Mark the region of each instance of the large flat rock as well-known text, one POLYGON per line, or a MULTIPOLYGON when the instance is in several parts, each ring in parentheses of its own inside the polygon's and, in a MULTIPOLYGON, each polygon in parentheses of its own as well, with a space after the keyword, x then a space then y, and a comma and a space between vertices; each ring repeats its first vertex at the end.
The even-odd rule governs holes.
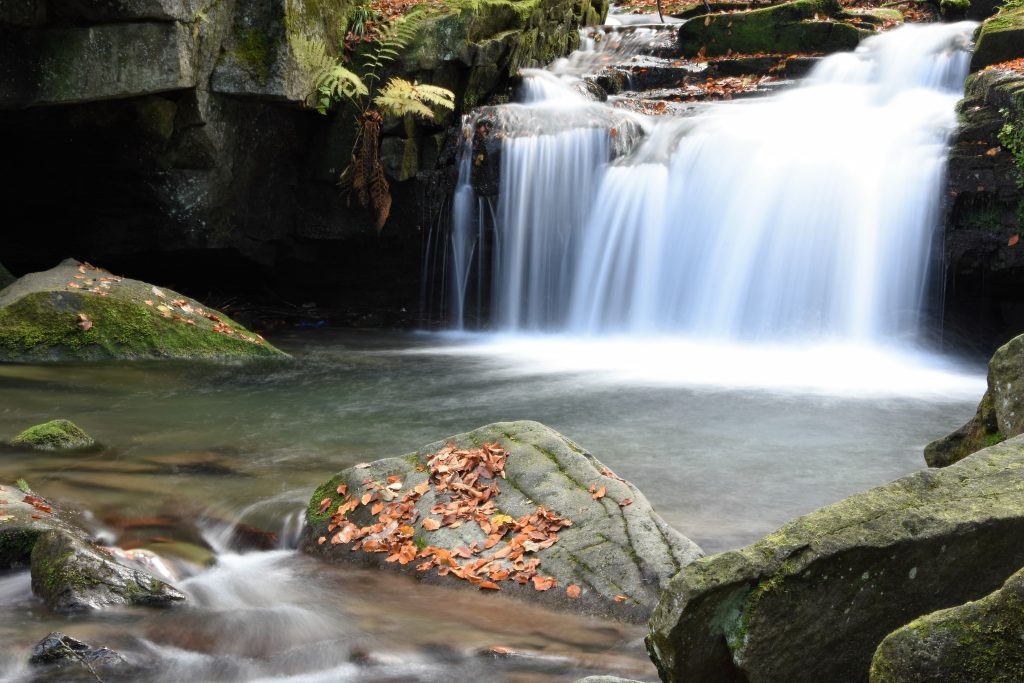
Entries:
POLYGON ((645 620, 670 578, 702 554, 697 546, 663 522, 637 487, 616 476, 590 453, 555 431, 537 422, 522 421, 493 424, 425 446, 414 453, 344 470, 317 489, 311 500, 302 550, 331 561, 357 562, 408 571, 422 578, 455 586, 489 589, 579 611, 606 614, 629 620, 645 620))
POLYGON ((865 680, 876 646, 892 631, 922 615, 984 596, 999 587, 1005 578, 1024 565, 1024 436, 983 450, 942 470, 925 470, 849 498, 796 519, 752 546, 699 560, 671 582, 652 617, 647 645, 664 681, 831 682, 865 680))

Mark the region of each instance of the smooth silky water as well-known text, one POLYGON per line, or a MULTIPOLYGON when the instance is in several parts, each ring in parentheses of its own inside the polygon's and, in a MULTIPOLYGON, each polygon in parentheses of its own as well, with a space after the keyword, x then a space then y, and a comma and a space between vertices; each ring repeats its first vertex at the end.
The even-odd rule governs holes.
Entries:
MULTIPOLYGON (((958 49, 970 25, 894 31, 857 54, 826 59, 806 87, 753 103, 710 105, 690 120, 642 121, 649 139, 635 154, 611 164, 600 130, 568 130, 544 140, 510 140, 505 191, 494 211, 504 228, 480 220, 481 205, 463 184, 454 204, 465 233, 452 239, 453 320, 461 326, 472 261, 488 253, 477 246, 485 230, 498 230, 491 324, 503 334, 399 334, 309 331, 278 340, 295 361, 247 366, 167 363, 0 366, 0 437, 56 416, 75 420, 103 444, 97 451, 68 455, 4 452, 0 460, 2 479, 26 478, 43 495, 81 507, 97 535, 115 546, 137 525, 163 525, 160 536, 186 540, 198 533, 218 554, 212 569, 171 563, 189 604, 169 611, 115 610, 69 619, 49 614, 30 593, 26 571, 0 576, 0 679, 25 680, 27 650, 54 629, 155 665, 153 680, 569 681, 592 672, 652 680, 657 677, 641 646, 642 627, 550 612, 496 595, 417 584, 412 578, 319 563, 294 552, 299 516, 314 486, 344 466, 410 451, 425 443, 497 420, 536 419, 562 431, 642 490, 666 520, 711 553, 748 544, 793 517, 923 467, 922 446, 967 420, 984 390, 983 366, 961 364, 915 348, 944 152, 964 54, 958 49), (235 521, 279 532, 278 549, 238 553, 226 543, 235 521), (530 654, 515 658, 484 658, 472 653, 495 644, 530 654), (814 109, 806 127, 788 121, 806 106, 814 109), (891 77, 879 77, 878 64, 909 66, 891 77), (563 185, 576 191, 573 201, 553 206, 563 185), (850 165, 819 159, 835 146, 850 165), (864 116, 818 101, 835 96, 864 116), (815 135, 814 145, 794 148, 803 133, 815 135), (945 77, 932 67, 947 58, 945 77)), ((575 67, 595 60, 591 54, 558 64, 526 95, 564 120, 575 67)))

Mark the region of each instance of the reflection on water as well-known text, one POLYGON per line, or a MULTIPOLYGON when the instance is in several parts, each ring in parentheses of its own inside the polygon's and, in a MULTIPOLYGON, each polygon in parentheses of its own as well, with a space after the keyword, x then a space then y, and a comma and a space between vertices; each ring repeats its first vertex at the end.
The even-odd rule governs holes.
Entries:
MULTIPOLYGON (((611 673, 650 680, 656 677, 641 648, 642 628, 547 612, 493 596, 416 584, 406 577, 327 566, 283 549, 295 543, 298 515, 314 486, 343 466, 409 451, 425 443, 496 420, 537 419, 587 446, 612 469, 635 482, 668 521, 712 552, 748 543, 796 515, 922 467, 922 446, 970 416, 984 385, 981 373, 899 362, 878 372, 904 372, 884 392, 795 385, 781 393, 747 381, 715 386, 708 359, 693 363, 695 350, 675 347, 701 381, 626 373, 622 352, 609 348, 558 355, 557 343, 509 348, 421 335, 311 332, 282 341, 296 361, 247 367, 158 363, 0 367, 0 437, 7 438, 25 427, 55 417, 70 418, 98 438, 101 449, 71 456, 10 451, 0 454, 0 479, 23 477, 46 496, 74 502, 89 512, 95 532, 124 547, 159 547, 186 579, 179 583, 192 599, 187 607, 166 612, 114 611, 69 621, 50 614, 28 595, 27 573, 0 576, 0 678, 21 680, 26 651, 51 629, 122 650, 136 663, 150 663, 153 680, 570 681, 588 673, 611 673), (515 648, 531 656, 488 658, 474 653, 493 645, 515 648), (219 559, 207 570, 212 548, 219 559)), ((732 355, 749 376, 758 366, 732 355)), ((778 363, 762 357, 764 371, 779 372, 778 363)), ((665 368, 676 367, 669 348, 662 359, 665 368)), ((650 360, 654 351, 633 348, 630 352, 650 360)))

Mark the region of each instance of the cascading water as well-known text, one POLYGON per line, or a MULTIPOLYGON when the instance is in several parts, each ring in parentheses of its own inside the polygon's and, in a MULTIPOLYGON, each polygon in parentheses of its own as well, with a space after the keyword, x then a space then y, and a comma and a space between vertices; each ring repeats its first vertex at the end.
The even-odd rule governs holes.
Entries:
POLYGON ((669 334, 712 339, 777 341, 823 339, 870 343, 913 337, 918 331, 941 189, 948 135, 955 125, 954 108, 968 69, 971 22, 906 27, 867 39, 857 51, 822 59, 802 85, 771 97, 705 106, 692 117, 636 121, 647 130, 646 140, 631 154, 612 160, 617 127, 585 125, 567 129, 567 118, 609 107, 581 96, 571 59, 554 66, 561 79, 550 73, 527 72, 523 109, 529 111, 529 134, 507 130, 501 145, 500 186, 493 214, 493 246, 482 268, 485 203, 475 197, 471 179, 474 168, 468 154, 461 169, 453 233, 453 323, 462 326, 467 272, 476 271, 478 291, 491 290, 491 327, 502 330, 635 335, 669 334), (487 269, 492 274, 489 288, 480 283, 487 269))

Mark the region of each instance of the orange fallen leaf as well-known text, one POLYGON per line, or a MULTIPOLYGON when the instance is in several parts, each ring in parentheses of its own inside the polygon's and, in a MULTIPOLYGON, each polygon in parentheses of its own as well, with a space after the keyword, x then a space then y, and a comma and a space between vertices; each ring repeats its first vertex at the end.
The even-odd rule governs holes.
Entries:
POLYGON ((326 536, 320 536, 317 541, 318 545, 322 545, 327 541, 326 536))
POLYGON ((83 331, 87 331, 93 327, 93 323, 89 317, 89 316, 84 313, 78 313, 78 327, 83 331))
POLYGON ((373 493, 366 493, 360 498, 361 502, 364 506, 369 504, 373 498, 373 493))
POLYGON ((602 498, 606 495, 606 487, 601 485, 592 495, 593 500, 598 500, 602 498))
POLYGON ((575 584, 571 584, 567 587, 566 592, 569 598, 575 599, 581 596, 581 588, 575 584))
POLYGON ((337 494, 345 496, 347 492, 347 484, 339 484, 336 490, 337 494))
POLYGON ((1014 234, 1009 238, 1008 242, 1008 246, 1014 246, 1019 242, 1020 238, 1019 234, 1014 234))
POLYGON ((332 498, 329 497, 322 500, 319 506, 318 514, 322 514, 331 506, 332 502, 332 498))
POLYGON ((622 499, 619 503, 620 507, 625 507, 630 505, 634 502, 633 501, 632 499, 627 497, 627 498, 622 499))
POLYGON ((500 590, 500 587, 495 583, 491 581, 483 581, 478 584, 478 588, 483 589, 496 590, 500 590))
POLYGON ((376 515, 380 514, 384 507, 384 503, 378 502, 371 507, 371 514, 376 515))
POLYGON ((555 586, 555 579, 552 577, 534 576, 532 580, 534 587, 537 591, 546 591, 555 586))
POLYGON ((434 531, 440 528, 441 525, 439 521, 433 518, 426 518, 422 521, 421 526, 428 531, 434 531))
POLYGON ((624 595, 616 595, 613 599, 615 602, 620 603, 624 602, 629 599, 624 595))

